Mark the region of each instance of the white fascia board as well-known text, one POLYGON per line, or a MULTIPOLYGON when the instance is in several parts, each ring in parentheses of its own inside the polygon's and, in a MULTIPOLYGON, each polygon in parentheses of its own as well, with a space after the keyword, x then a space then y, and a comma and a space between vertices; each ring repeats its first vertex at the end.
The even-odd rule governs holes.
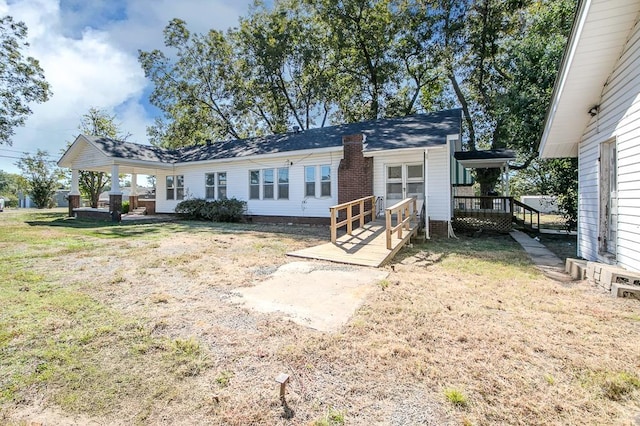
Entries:
POLYGON ((570 70, 573 63, 578 46, 578 42, 583 31, 586 20, 588 15, 588 11, 591 6, 591 0, 581 0, 577 14, 579 18, 572 30, 568 43, 568 48, 565 53, 560 69, 560 73, 553 91, 552 98, 545 122, 545 126, 538 149, 540 156, 544 157, 544 151, 555 117, 557 109, 559 105, 570 70))

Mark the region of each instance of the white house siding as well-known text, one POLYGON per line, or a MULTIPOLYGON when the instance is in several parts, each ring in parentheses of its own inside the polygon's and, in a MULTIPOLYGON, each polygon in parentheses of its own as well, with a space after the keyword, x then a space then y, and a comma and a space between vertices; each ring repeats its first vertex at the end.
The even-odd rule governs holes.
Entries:
MULTIPOLYGON (((247 213, 253 215, 276 216, 329 217, 329 207, 337 203, 337 171, 343 153, 340 148, 332 152, 315 153, 311 152, 303 155, 284 155, 276 157, 262 158, 256 158, 251 160, 221 161, 176 166, 173 175, 184 175, 185 193, 191 198, 205 198, 205 174, 215 172, 227 172, 227 197, 247 201, 247 213), (289 166, 289 200, 249 200, 249 170, 275 169, 289 166), (304 175, 305 166, 319 166, 322 165, 331 165, 331 197, 304 197, 305 184, 304 175)), ((156 210, 163 213, 173 213, 179 200, 166 200, 166 179, 167 171, 157 175, 156 210)))
POLYGON ((74 164, 80 164, 86 168, 107 166, 113 163, 113 160, 104 155, 100 150, 96 148, 92 145, 88 143, 84 143, 82 149, 74 160, 74 164))
POLYGON ((589 260, 607 260, 598 253, 599 201, 599 161, 601 144, 611 140, 616 140, 618 173, 618 229, 616 245, 617 263, 629 269, 640 270, 640 32, 637 23, 630 38, 603 91, 599 114, 592 119, 582 138, 579 148, 579 255, 589 260))
MULTIPOLYGON (((433 220, 451 220, 451 207, 449 173, 447 158, 448 151, 445 145, 435 148, 428 148, 426 171, 426 181, 428 196, 429 217, 433 220)), ((418 163, 423 161, 425 149, 417 150, 402 150, 377 152, 370 154, 374 160, 374 195, 384 197, 386 193, 385 181, 386 177, 386 165, 413 163, 418 163)))

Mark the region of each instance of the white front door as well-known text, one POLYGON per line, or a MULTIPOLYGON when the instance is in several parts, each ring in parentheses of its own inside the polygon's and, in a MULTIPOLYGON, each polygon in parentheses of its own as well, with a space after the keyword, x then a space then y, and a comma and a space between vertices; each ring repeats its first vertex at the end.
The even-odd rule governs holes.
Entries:
POLYGON ((418 201, 418 212, 421 209, 424 198, 424 168, 423 163, 407 163, 403 164, 392 164, 386 166, 386 185, 385 206, 389 207, 408 197, 416 197, 418 201))

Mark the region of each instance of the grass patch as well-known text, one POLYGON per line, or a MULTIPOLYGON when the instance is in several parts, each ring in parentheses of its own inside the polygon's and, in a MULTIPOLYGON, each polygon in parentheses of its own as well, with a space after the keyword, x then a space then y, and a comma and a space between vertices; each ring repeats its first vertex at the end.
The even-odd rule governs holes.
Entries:
POLYGON ((455 406, 460 407, 466 407, 468 403, 467 397, 459 390, 454 388, 448 388, 443 391, 446 398, 449 402, 455 406))
POLYGON ((313 426, 336 426, 345 424, 345 413, 332 407, 327 410, 327 412, 320 418, 313 422, 313 426))
POLYGON ((606 371, 602 372, 590 372, 583 380, 584 385, 590 387, 594 388, 601 393, 603 397, 613 401, 620 401, 626 398, 635 391, 640 390, 640 378, 635 374, 624 371, 606 371))

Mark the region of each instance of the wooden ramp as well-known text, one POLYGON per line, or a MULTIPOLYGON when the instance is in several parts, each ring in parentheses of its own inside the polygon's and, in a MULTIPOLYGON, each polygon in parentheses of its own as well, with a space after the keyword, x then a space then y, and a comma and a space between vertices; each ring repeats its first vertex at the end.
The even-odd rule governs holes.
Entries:
POLYGON ((417 227, 413 222, 409 229, 403 229, 402 238, 397 238, 397 233, 393 233, 391 240, 392 245, 391 249, 387 249, 387 241, 384 220, 375 220, 353 230, 351 235, 346 234, 338 237, 335 243, 326 243, 321 245, 287 253, 290 256, 315 259, 364 266, 378 267, 395 256, 400 249, 417 233, 417 227))

